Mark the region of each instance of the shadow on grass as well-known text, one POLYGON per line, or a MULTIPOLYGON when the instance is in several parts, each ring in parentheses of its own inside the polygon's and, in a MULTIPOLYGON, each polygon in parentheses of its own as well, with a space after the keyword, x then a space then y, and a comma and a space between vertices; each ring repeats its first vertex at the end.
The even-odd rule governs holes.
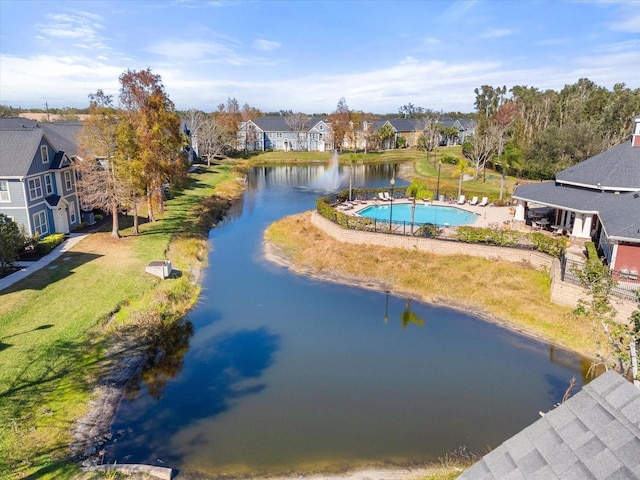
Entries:
POLYGON ((5 349, 13 345, 7 344, 3 342, 3 340, 17 336, 23 335, 29 333, 36 331, 47 329, 53 327, 53 325, 51 324, 46 324, 32 329, 10 335, 6 335, 6 336, 0 338, 0 352, 5 349))
POLYGON ((51 284, 64 279, 74 274, 74 270, 80 266, 91 262, 101 257, 101 255, 79 252, 66 252, 57 259, 42 268, 32 273, 27 277, 2 291, 3 295, 24 290, 43 290, 51 284))

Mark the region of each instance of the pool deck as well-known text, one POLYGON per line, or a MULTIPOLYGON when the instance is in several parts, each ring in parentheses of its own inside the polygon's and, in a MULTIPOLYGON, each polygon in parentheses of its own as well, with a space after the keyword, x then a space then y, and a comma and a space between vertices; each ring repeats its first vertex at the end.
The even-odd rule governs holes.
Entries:
MULTIPOLYGON (((467 202, 463 204, 435 201, 428 203, 417 199, 416 205, 428 205, 454 207, 469 212, 477 214, 477 219, 473 226, 480 227, 487 227, 493 224, 503 224, 506 222, 512 225, 513 216, 510 212, 510 206, 497 206, 489 205, 485 206, 471 205, 467 202)), ((359 216, 359 212, 370 206, 382 206, 389 205, 390 201, 374 200, 363 200, 365 201, 347 202, 336 207, 342 212, 349 215, 359 216), (347 208, 341 206, 346 204, 347 208)), ((411 200, 407 198, 397 198, 393 200, 393 205, 408 204, 412 204, 411 200)))

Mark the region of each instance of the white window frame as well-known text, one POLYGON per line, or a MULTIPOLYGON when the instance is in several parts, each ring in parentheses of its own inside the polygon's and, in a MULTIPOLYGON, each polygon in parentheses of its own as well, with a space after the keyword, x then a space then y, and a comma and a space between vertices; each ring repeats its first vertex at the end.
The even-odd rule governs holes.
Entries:
POLYGON ((45 235, 49 233, 48 228, 48 224, 46 212, 43 210, 39 211, 32 215, 33 220, 34 232, 37 232, 41 236, 45 235))
POLYGON ((69 202, 68 209, 69 213, 70 223, 74 224, 77 220, 76 214, 75 203, 71 202, 70 204, 69 202))
POLYGON ((8 180, 0 180, 0 202, 3 203, 10 203, 11 201, 9 189, 9 184, 8 180))
POLYGON ((46 174, 44 178, 45 178, 44 185, 45 183, 45 191, 47 195, 49 195, 53 194, 53 182, 52 177, 50 174, 46 174))
POLYGON ((67 171, 64 172, 64 175, 66 190, 69 191, 72 189, 72 181, 71 172, 67 170, 67 171))
POLYGON ((40 152, 43 165, 49 163, 48 149, 47 145, 41 145, 40 148, 40 152))
POLYGON ((43 194, 42 183, 40 177, 35 177, 28 180, 28 184, 29 194, 30 200, 35 200, 39 198, 42 198, 43 194), (33 181, 33 186, 32 184, 33 181))

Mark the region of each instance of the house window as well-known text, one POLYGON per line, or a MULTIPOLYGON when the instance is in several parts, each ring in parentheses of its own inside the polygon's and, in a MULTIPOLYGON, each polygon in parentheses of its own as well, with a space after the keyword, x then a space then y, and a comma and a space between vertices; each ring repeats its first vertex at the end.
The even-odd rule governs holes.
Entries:
POLYGON ((49 162, 48 151, 48 147, 45 145, 41 145, 40 150, 41 155, 42 163, 45 164, 49 162))
POLYGON ((8 181, 6 180, 0 180, 0 202, 10 202, 10 198, 8 186, 8 181))
POLYGON ((45 190, 47 195, 51 195, 53 192, 53 188, 52 179, 50 174, 46 174, 44 178, 45 178, 45 190))
POLYGON ((71 173, 70 171, 66 171, 64 172, 65 186, 67 191, 71 190, 72 188, 72 184, 71 173))
POLYGON ((72 224, 76 223, 77 220, 76 215, 75 203, 69 203, 68 207, 70 223, 72 224))
POLYGON ((40 211, 33 215, 33 220, 34 228, 35 232, 42 236, 48 233, 47 221, 45 211, 40 211))
POLYGON ((39 177, 34 178, 30 179, 29 178, 28 183, 30 198, 32 201, 43 196, 42 189, 41 181, 39 177))

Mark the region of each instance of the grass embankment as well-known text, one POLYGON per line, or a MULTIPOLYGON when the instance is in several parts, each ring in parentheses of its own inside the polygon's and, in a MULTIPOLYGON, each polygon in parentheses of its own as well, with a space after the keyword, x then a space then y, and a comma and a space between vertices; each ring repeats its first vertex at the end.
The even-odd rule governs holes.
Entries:
POLYGON ((336 241, 310 223, 310 212, 285 218, 272 224, 265 233, 266 240, 277 246, 292 263, 305 272, 329 279, 353 279, 354 283, 382 285, 392 292, 414 296, 424 301, 454 306, 475 312, 489 319, 507 324, 511 328, 527 332, 591 357, 595 345, 591 326, 575 319, 568 308, 550 303, 550 278, 548 273, 534 269, 530 265, 466 256, 443 256, 410 250, 346 244, 336 241))
POLYGON ((0 293, 0 478, 69 478, 78 472, 75 465, 66 463, 71 430, 75 420, 85 413, 95 381, 109 364, 105 351, 113 335, 124 332, 142 318, 176 319, 193 305, 199 291, 194 275, 206 257, 208 227, 223 214, 231 198, 239 194, 243 187, 234 179, 239 174, 230 166, 221 166, 194 177, 190 186, 169 202, 160 222, 141 224, 141 235, 133 236, 130 228, 121 231, 125 238, 112 239, 109 232, 94 233, 47 267, 0 293), (182 277, 162 281, 145 273, 144 268, 149 260, 171 258, 173 266, 183 272, 182 277))

